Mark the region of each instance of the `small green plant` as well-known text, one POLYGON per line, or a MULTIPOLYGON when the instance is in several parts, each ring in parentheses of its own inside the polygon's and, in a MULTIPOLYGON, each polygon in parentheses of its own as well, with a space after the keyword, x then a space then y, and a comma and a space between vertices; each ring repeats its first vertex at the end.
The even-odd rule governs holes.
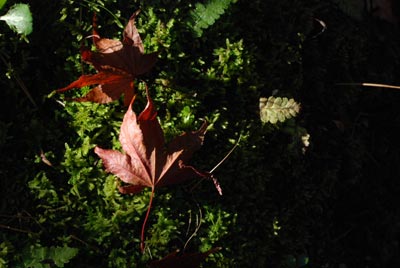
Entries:
POLYGON ((236 2, 238 0, 208 0, 205 4, 199 3, 195 3, 195 9, 190 12, 190 20, 188 24, 192 30, 196 37, 201 37, 204 30, 213 25, 220 16, 226 12, 231 4, 236 2))

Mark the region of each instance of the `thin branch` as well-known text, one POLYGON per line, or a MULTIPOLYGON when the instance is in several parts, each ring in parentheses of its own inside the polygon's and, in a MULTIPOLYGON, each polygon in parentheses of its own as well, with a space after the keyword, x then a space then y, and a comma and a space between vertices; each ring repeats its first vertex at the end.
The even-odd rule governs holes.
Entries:
POLYGON ((238 145, 240 141, 241 137, 240 135, 238 139, 238 140, 234 146, 225 156, 214 168, 209 171, 209 173, 212 173, 225 161, 236 148, 238 145))
POLYGON ((100 249, 95 246, 91 245, 90 244, 86 242, 74 235, 70 235, 71 239, 75 240, 81 243, 89 248, 93 249, 97 251, 100 251, 100 249))
POLYGON ((15 219, 13 218, 22 219, 31 219, 31 217, 29 216, 24 216, 19 213, 16 215, 0 214, 0 217, 8 218, 15 219))
POLYGON ((336 83, 336 85, 343 85, 356 86, 373 87, 391 88, 392 89, 400 89, 400 86, 388 85, 388 84, 370 83, 336 83))
POLYGON ((29 230, 26 230, 13 227, 1 224, 0 223, 0 228, 7 229, 7 230, 14 231, 22 233, 33 234, 37 234, 29 230))
POLYGON ((88 243, 79 238, 74 235, 70 235, 70 236, 72 239, 77 241, 83 244, 88 247, 91 247, 88 243))
MULTIPOLYGON (((32 97, 27 88, 17 73, 13 70, 12 74, 14 78, 19 86, 23 91, 29 100, 33 105, 36 110, 38 108, 38 106, 32 97)), ((3 62, 6 67, 11 68, 11 64, 7 62, 3 55, 1 53, 0 56, 0 58, 3 62)))
POLYGON ((31 103, 33 104, 34 108, 38 109, 38 106, 29 92, 25 84, 21 79, 17 73, 13 73, 13 75, 17 83, 23 91, 31 103))
POLYGON ((21 211, 26 214, 42 229, 42 231, 46 231, 46 230, 38 220, 32 216, 29 212, 24 209, 24 210, 21 211))

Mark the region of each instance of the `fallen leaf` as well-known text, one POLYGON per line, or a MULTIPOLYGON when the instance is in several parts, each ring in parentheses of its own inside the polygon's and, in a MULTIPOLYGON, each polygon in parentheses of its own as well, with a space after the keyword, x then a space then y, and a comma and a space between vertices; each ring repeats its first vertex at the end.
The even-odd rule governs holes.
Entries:
POLYGON ((104 38, 100 38, 97 32, 97 20, 94 16, 93 31, 92 38, 97 50, 95 52, 85 48, 81 50, 82 59, 86 62, 93 65, 98 73, 91 75, 83 75, 66 87, 57 90, 58 94, 75 88, 80 88, 85 86, 96 85, 88 94, 83 97, 72 99, 76 101, 88 101, 100 103, 107 103, 117 99, 124 93, 124 103, 127 107, 135 94, 134 83, 134 79, 138 76, 148 72, 154 65, 157 59, 157 53, 144 54, 144 49, 143 44, 135 24, 135 20, 140 10, 137 10, 131 17, 124 30, 122 41, 104 38))
POLYGON ((206 121, 198 131, 186 133, 174 138, 166 147, 163 132, 157 118, 157 113, 151 98, 147 95, 148 102, 146 107, 138 117, 132 110, 132 101, 125 115, 122 123, 119 137, 124 153, 114 150, 103 149, 99 147, 95 147, 95 152, 102 160, 107 171, 116 175, 125 183, 130 185, 120 187, 121 193, 138 193, 146 187, 155 188, 172 184, 179 183, 189 178, 201 175, 207 176, 207 174, 198 171, 192 167, 182 164, 192 157, 192 153, 200 148, 203 142, 207 126, 206 121), (131 185, 136 188, 127 188, 131 185))
POLYGON ((114 174, 120 178, 126 185, 119 187, 119 191, 124 194, 141 192, 145 187, 151 187, 151 197, 149 203, 149 208, 142 229, 142 238, 141 249, 144 250, 144 227, 149 213, 154 192, 156 188, 173 184, 180 183, 186 180, 197 177, 208 177, 209 173, 197 171, 194 167, 183 164, 190 159, 194 151, 198 150, 202 145, 207 127, 206 121, 197 131, 185 133, 175 138, 166 146, 163 132, 157 118, 157 113, 146 86, 147 100, 147 105, 137 118, 132 109, 133 98, 125 115, 122 123, 119 137, 124 153, 115 150, 103 149, 99 147, 95 147, 95 152, 102 160, 105 167, 106 171, 114 174))
POLYGON ((151 268, 196 268, 200 267, 201 262, 203 262, 209 255, 218 251, 222 248, 218 247, 202 253, 187 253, 179 254, 179 250, 175 251, 176 252, 171 253, 165 257, 163 259, 151 262, 150 265, 151 268))

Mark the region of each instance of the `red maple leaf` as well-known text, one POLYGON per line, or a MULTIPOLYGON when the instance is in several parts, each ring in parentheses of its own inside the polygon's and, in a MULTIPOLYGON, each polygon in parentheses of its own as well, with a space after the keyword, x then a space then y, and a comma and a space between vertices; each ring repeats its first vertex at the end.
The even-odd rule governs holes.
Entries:
POLYGON ((149 213, 155 189, 164 186, 179 183, 195 177, 209 177, 209 173, 197 171, 194 167, 188 166, 184 164, 192 155, 194 151, 199 149, 203 142, 207 126, 206 121, 197 131, 186 133, 176 137, 166 146, 163 132, 157 118, 157 113, 146 87, 147 99, 147 105, 138 117, 132 110, 133 99, 123 119, 119 137, 124 153, 115 150, 103 149, 99 147, 95 147, 95 152, 102 160, 107 172, 113 173, 128 185, 119 187, 120 193, 137 193, 141 191, 146 187, 151 187, 151 194, 148 210, 143 225, 142 230, 141 249, 144 250, 144 232, 145 226, 149 213))
POLYGON ((171 253, 165 257, 163 259, 151 262, 150 265, 151 268, 196 268, 200 267, 201 262, 202 262, 211 254, 217 252, 222 248, 217 247, 202 253, 187 253, 179 254, 179 250, 171 253))
POLYGON ((143 44, 135 24, 135 19, 140 10, 137 10, 131 17, 124 30, 122 42, 118 40, 114 40, 100 37, 97 32, 96 16, 94 17, 93 30, 93 41, 98 51, 94 52, 86 48, 82 49, 81 54, 84 61, 92 64, 98 73, 91 75, 83 75, 66 87, 57 90, 58 93, 64 92, 74 88, 79 88, 92 85, 97 85, 83 97, 72 99, 76 101, 88 101, 100 103, 107 103, 117 99, 124 93, 124 103, 127 107, 135 93, 134 88, 134 79, 138 76, 148 72, 154 65, 157 59, 157 53, 145 54, 143 44))

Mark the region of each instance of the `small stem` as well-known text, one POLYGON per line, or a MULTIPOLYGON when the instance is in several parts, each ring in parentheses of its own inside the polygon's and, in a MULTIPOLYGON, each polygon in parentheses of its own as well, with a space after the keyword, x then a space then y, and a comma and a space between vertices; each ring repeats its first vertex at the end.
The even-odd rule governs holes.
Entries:
POLYGON ((144 252, 145 246, 145 231, 146 225, 150 212, 154 195, 154 187, 152 187, 152 189, 151 193, 148 207, 147 211, 142 227, 141 233, 141 237, 140 248, 142 253, 144 252))
POLYGON ((185 250, 188 244, 192 239, 192 238, 196 236, 199 230, 202 223, 202 213, 201 209, 198 204, 197 204, 199 208, 199 216, 196 215, 196 221, 197 225, 194 231, 188 239, 185 244, 183 248, 183 252, 185 250))
POLYGON ((385 88, 400 89, 400 86, 395 86, 386 84, 370 83, 338 83, 335 85, 351 85, 356 86, 373 87, 380 87, 385 88))
POLYGON ((400 89, 400 87, 398 86, 389 85, 385 84, 384 84, 368 83, 362 83, 363 86, 368 87, 381 87, 385 88, 400 89))
POLYGON ((236 148, 239 144, 241 137, 241 135, 240 135, 237 142, 236 143, 233 147, 225 156, 214 168, 209 171, 209 173, 212 173, 225 161, 236 148))
POLYGON ((9 226, 1 224, 0 223, 0 228, 1 228, 13 231, 24 233, 31 234, 35 234, 34 232, 27 230, 16 228, 9 226))

